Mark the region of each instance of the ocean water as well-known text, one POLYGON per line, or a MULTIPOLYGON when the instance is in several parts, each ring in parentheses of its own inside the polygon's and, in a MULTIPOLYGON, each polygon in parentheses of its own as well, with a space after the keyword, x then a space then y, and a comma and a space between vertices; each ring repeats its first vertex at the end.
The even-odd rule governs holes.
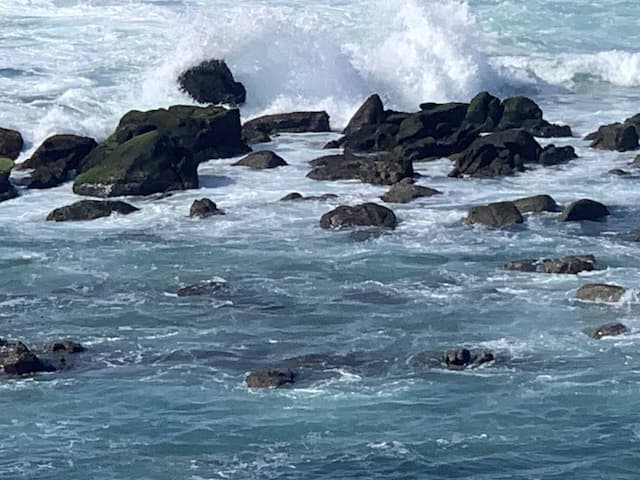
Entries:
POLYGON ((0 478, 5 479, 133 480, 274 479, 637 479, 640 462, 640 371, 637 287, 640 276, 640 248, 630 233, 640 226, 638 175, 623 179, 606 173, 612 168, 626 168, 636 154, 593 151, 581 137, 603 123, 621 120, 640 111, 640 3, 631 1, 518 0, 381 0, 304 2, 297 0, 3 0, 0 4, 0 126, 20 129, 27 143, 22 160, 50 133, 79 133, 104 139, 126 111, 191 102, 177 87, 175 77, 184 68, 206 58, 224 57, 249 93, 242 117, 303 108, 326 108, 337 132, 368 94, 378 91, 389 108, 413 110, 423 101, 467 100, 484 88, 502 96, 525 93, 540 103, 548 120, 570 124, 576 137, 555 142, 573 145, 581 158, 568 164, 495 180, 449 180, 449 160, 416 165, 423 183, 445 194, 393 207, 401 222, 394 233, 355 243, 347 232, 321 231, 318 217, 337 205, 376 200, 386 188, 350 182, 316 182, 305 178, 310 160, 323 154, 322 145, 339 134, 285 135, 264 146, 282 155, 291 166, 264 173, 229 166, 235 159, 206 161, 200 168, 201 188, 162 199, 127 199, 142 210, 132 215, 71 224, 45 223, 49 210, 76 200, 69 184, 45 191, 23 191, 20 198, 0 204, 0 335, 37 346, 56 338, 74 338, 89 347, 75 370, 0 381, 4 413, 0 419, 0 478), (532 217, 519 228, 495 231, 460 223, 469 205, 548 192, 562 204, 585 196, 609 204, 613 215, 604 223, 560 225, 551 214, 532 217), (338 356, 338 361, 309 373, 291 388, 252 392, 242 382, 247 371, 308 353, 338 356), (533 275, 502 270, 506 260, 594 253, 601 268, 579 276, 533 275), (421 361, 454 346, 493 350, 499 361, 472 371, 447 372, 421 361), (621 284, 632 289, 618 305, 576 303, 575 289, 595 281, 621 284), (179 287, 209 279, 225 280, 230 288, 221 296, 179 299, 179 287), (228 213, 204 222, 186 218, 192 200, 207 196, 228 213), (612 321, 628 324, 631 335, 593 341, 581 330, 612 321), (310 194, 337 193, 338 200, 281 204, 278 199, 292 190, 310 194))

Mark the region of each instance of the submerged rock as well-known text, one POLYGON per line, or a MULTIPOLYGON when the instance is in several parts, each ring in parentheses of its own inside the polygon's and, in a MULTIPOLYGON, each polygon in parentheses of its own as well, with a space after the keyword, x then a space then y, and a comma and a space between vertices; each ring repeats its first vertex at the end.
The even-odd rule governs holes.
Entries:
POLYGON ((227 283, 223 281, 212 280, 208 280, 184 287, 178 290, 177 294, 179 297, 198 296, 210 296, 221 292, 227 289, 227 283))
POLYGON ((247 156, 231 165, 236 166, 247 166, 254 170, 271 169, 288 165, 285 160, 273 152, 269 151, 260 151, 251 153, 247 156))
POLYGON ((617 176, 629 176, 632 174, 631 173, 625 170, 617 168, 616 168, 608 171, 609 174, 617 176))
POLYGON ((15 161, 22 150, 24 144, 22 136, 18 131, 4 128, 0 128, 0 157, 5 157, 15 161))
POLYGON ((533 272, 555 274, 576 274, 585 271, 592 271, 595 267, 595 257, 592 255, 578 255, 576 256, 569 256, 559 259, 550 259, 534 260, 530 259, 513 261, 508 262, 505 266, 506 269, 527 272, 533 272))
POLYGON ((114 213, 123 215, 127 215, 139 210, 139 209, 127 203, 120 201, 83 200, 54 210, 47 216, 46 220, 59 222, 68 221, 83 221, 96 219, 109 216, 114 213))
POLYGON ((476 352, 472 353, 469 349, 463 349, 459 350, 452 350, 444 353, 441 359, 441 365, 445 368, 452 370, 462 370, 466 368, 478 366, 495 360, 495 356, 489 352, 476 352))
POLYGON ((380 197, 384 201, 388 203, 408 203, 413 200, 419 198, 442 194, 442 192, 431 188, 408 183, 402 181, 393 185, 389 191, 380 197))
POLYGON ((397 226, 397 219, 393 211, 383 206, 373 203, 366 203, 361 205, 351 206, 340 206, 322 216, 320 222, 320 226, 324 229, 337 229, 358 226, 372 226, 393 229, 397 226))
POLYGON ((294 383, 295 377, 295 373, 290 370, 262 369, 264 370, 259 370, 249 373, 244 380, 249 388, 278 388, 285 385, 294 383))
POLYGON ((256 118, 245 123, 242 127, 242 137, 248 143, 259 143, 270 141, 270 135, 280 133, 330 132, 329 115, 323 111, 317 111, 315 112, 298 112, 268 115, 256 118))
POLYGON ((519 224, 525 222, 520 212, 513 202, 498 202, 492 203, 485 206, 477 206, 470 209, 466 218, 465 222, 469 224, 475 224, 480 223, 494 228, 498 228, 514 224, 519 224))
POLYGON ((618 303, 626 292, 625 288, 620 286, 605 284, 586 284, 579 288, 576 293, 576 297, 580 300, 597 302, 618 303))
POLYGON ((593 339, 599 340, 605 337, 618 336, 629 332, 628 327, 621 323, 609 323, 593 329, 587 329, 583 332, 593 339))
POLYGON ((573 221, 584 221, 589 220, 594 221, 603 219, 605 217, 611 215, 608 209, 604 204, 588 199, 582 199, 572 203, 564 209, 559 218, 559 220, 564 222, 573 221))
POLYGON ((291 192, 280 199, 280 201, 312 201, 316 200, 320 201, 324 201, 338 198, 338 195, 329 193, 316 196, 304 196, 297 192, 291 192))
POLYGON ((68 340, 61 340, 63 341, 54 342, 49 344, 45 346, 45 350, 54 353, 58 352, 62 352, 70 354, 81 353, 87 351, 81 344, 74 341, 68 340))
POLYGON ((211 104, 225 104, 240 105, 244 103, 246 99, 246 91, 244 86, 241 82, 236 82, 232 74, 224 60, 215 59, 202 62, 198 65, 187 70, 179 76, 178 81, 182 90, 187 93, 195 100, 200 103, 211 104))
POLYGON ((44 372, 54 371, 55 367, 44 362, 37 356, 22 342, 10 342, 0 339, 0 371, 8 375, 23 375, 44 372))
POLYGON ((521 213, 557 212, 561 210, 559 206, 551 196, 545 194, 517 199, 512 201, 521 213))
POLYGON ((411 161, 390 154, 373 157, 357 156, 347 150, 341 155, 334 155, 322 157, 312 161, 313 170, 308 173, 306 177, 320 181, 354 180, 377 185, 392 185, 406 178, 411 178, 414 174, 413 165, 411 161))
POLYGON ((10 175, 14 165, 12 159, 0 157, 0 202, 1 202, 15 198, 18 196, 18 192, 13 185, 10 180, 10 175))
POLYGON ((212 216, 225 215, 225 212, 217 208, 217 206, 214 202, 207 198, 203 198, 195 201, 191 204, 189 216, 191 218, 206 218, 212 216))

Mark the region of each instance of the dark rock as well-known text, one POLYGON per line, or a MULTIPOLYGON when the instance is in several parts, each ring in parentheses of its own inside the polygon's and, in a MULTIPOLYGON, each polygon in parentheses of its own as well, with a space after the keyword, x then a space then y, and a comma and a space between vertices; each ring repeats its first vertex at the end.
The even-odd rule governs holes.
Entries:
POLYGON ((46 351, 55 353, 58 352, 72 354, 84 352, 86 349, 80 344, 76 342, 69 340, 65 340, 57 342, 51 343, 45 346, 46 351))
POLYGON ((391 150, 398 145, 396 137, 399 129, 399 123, 386 122, 376 125, 366 125, 354 132, 341 138, 341 139, 327 143, 324 148, 342 148, 357 152, 378 152, 391 150))
POLYGON ((288 165, 285 160, 273 152, 269 151, 259 151, 250 154, 244 158, 233 164, 233 166, 246 166, 255 170, 270 169, 288 165))
POLYGON ((125 215, 138 211, 139 209, 127 203, 120 201, 83 200, 54 210, 48 215, 46 220, 59 222, 68 221, 76 221, 93 220, 98 218, 107 217, 114 213, 125 215))
POLYGON ((17 197, 18 193, 9 178, 14 165, 12 159, 0 157, 0 202, 12 199, 17 197))
POLYGON ((564 209, 558 220, 565 222, 570 221, 582 221, 589 220, 594 221, 602 219, 605 217, 611 215, 607 207, 601 203, 588 199, 582 199, 572 203, 564 209))
POLYGON ((473 353, 465 348, 460 350, 454 350, 445 352, 441 359, 441 365, 445 368, 452 370, 462 370, 469 367, 476 367, 482 364, 495 360, 495 356, 489 352, 479 352, 473 353))
POLYGON ((626 289, 620 286, 604 284, 585 284, 577 290, 576 296, 579 300, 588 301, 614 303, 619 302, 626 292, 626 289))
POLYGON ((208 280, 195 284, 184 287, 178 290, 177 294, 179 297, 198 296, 210 296, 225 291, 227 288, 227 283, 223 281, 208 280))
POLYGON ((592 141, 591 146, 593 148, 608 150, 614 150, 622 152, 637 149, 639 144, 639 138, 637 130, 635 126, 627 123, 614 123, 607 125, 603 125, 596 131, 586 136, 585 139, 592 141))
POLYGON ((5 157, 14 160, 19 156, 24 144, 22 136, 20 133, 14 130, 4 128, 0 128, 0 157, 5 157))
POLYGON ((28 349, 28 347, 21 342, 8 342, 0 339, 0 370, 8 375, 23 375, 44 372, 54 371, 56 369, 43 361, 28 349))
POLYGON ((480 223, 494 228, 498 228, 510 225, 523 223, 524 220, 520 212, 513 202, 498 202, 492 203, 485 206, 477 206, 471 208, 465 221, 470 224, 475 224, 480 223))
POLYGON ((307 174, 308 178, 321 181, 354 180, 377 185, 391 185, 414 175, 412 162, 391 154, 385 154, 374 157, 357 156, 348 151, 341 155, 325 156, 312 161, 311 165, 315 168, 307 174))
POLYGON ((360 229, 349 232, 349 239, 354 242, 358 242, 359 243, 377 239, 385 235, 385 232, 378 229, 360 229))
POLYGON ((525 260, 510 261, 505 265, 505 269, 526 272, 532 272, 554 274, 577 274, 584 271, 592 271, 595 267, 595 258, 591 255, 581 255, 577 256, 568 256, 561 259, 525 260))
POLYGON ((21 164, 19 168, 35 169, 25 183, 28 188, 49 188, 57 186, 66 181, 70 174, 78 168, 81 160, 85 158, 98 144, 91 138, 72 135, 55 135, 46 139, 28 160, 21 164))
POLYGON ((246 383, 249 388, 278 388, 287 384, 293 384, 295 379, 295 372, 289 370, 263 369, 265 370, 258 370, 250 373, 245 379, 246 383))
POLYGON ((491 95, 487 92, 481 92, 472 99, 467 110, 465 118, 465 122, 477 128, 479 132, 493 132, 499 123, 502 115, 502 105, 500 99, 491 95))
POLYGON ((448 176, 455 177, 466 175, 477 177, 492 177, 512 174, 523 171, 526 163, 536 163, 542 149, 530 134, 523 130, 509 130, 504 132, 494 133, 477 139, 465 150, 456 156, 454 169, 448 176))
POLYGON ((496 128, 496 131, 503 131, 511 129, 524 129, 533 136, 542 137, 570 137, 572 134, 570 127, 551 124, 543 119, 543 113, 537 104, 527 97, 513 97, 505 99, 502 103, 502 113, 499 123, 496 128))
POLYGON ((189 216, 191 218, 197 217, 198 218, 206 218, 212 216, 225 215, 225 212, 217 208, 217 206, 214 202, 207 198, 203 198, 195 201, 191 204, 189 216))
POLYGON ((351 206, 340 206, 322 216, 320 222, 320 226, 324 229, 336 229, 357 226, 373 226, 394 229, 397 224, 397 219, 393 211, 380 205, 373 203, 366 203, 361 205, 351 206))
POLYGON ((615 168, 617 169, 612 169, 608 171, 609 174, 617 176, 629 176, 632 174, 631 173, 625 170, 615 168))
POLYGON ((279 200, 282 201, 292 201, 313 200, 317 200, 324 201, 338 198, 338 195, 334 194, 324 194, 317 196, 308 196, 306 197, 301 194, 297 192, 293 192, 286 195, 279 200))
POLYGON ((543 194, 514 200, 513 202, 520 212, 524 213, 557 212, 561 210, 559 206, 551 196, 543 194))
POLYGON ((269 141, 270 135, 280 133, 330 132, 329 115, 323 111, 316 112, 297 112, 262 116, 246 122, 242 127, 242 138, 249 143, 261 143, 257 140, 269 141))
POLYGON ((199 103, 212 104, 225 104, 240 105, 244 103, 246 99, 246 91, 242 83, 235 81, 231 72, 224 60, 213 60, 205 61, 196 66, 189 69, 182 73, 178 79, 181 89, 187 93, 199 103))
POLYGON ((442 194, 440 191, 426 187, 402 182, 400 182, 393 185, 389 191, 380 197, 384 201, 388 203, 407 203, 417 198, 427 197, 442 194))
POLYGON ((545 166, 550 166, 560 164, 578 158, 573 147, 571 146, 557 147, 553 144, 545 147, 540 154, 538 161, 539 164, 545 166))
POLYGON ((629 329, 624 324, 618 323, 610 323, 601 326, 594 329, 588 329, 584 331, 587 335, 594 339, 599 340, 605 337, 616 336, 628 333, 629 329))
POLYGON ((411 140, 421 139, 427 137, 440 138, 451 134, 459 128, 464 120, 468 109, 468 104, 462 103, 447 103, 443 104, 427 103, 420 105, 421 111, 415 114, 411 114, 400 124, 400 128, 398 134, 398 142, 401 143, 411 140))
POLYGON ((346 127, 343 131, 343 134, 348 135, 352 134, 366 126, 377 125, 383 121, 384 117, 384 108, 380 98, 376 93, 367 98, 366 100, 353 116, 346 127))

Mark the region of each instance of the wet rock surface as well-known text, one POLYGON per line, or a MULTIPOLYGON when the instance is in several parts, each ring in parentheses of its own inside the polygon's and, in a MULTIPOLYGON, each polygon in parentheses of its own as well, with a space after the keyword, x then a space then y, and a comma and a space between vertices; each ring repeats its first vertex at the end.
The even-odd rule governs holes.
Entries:
POLYGON ((482 206, 477 206, 470 209, 464 223, 473 224, 483 224, 490 227, 495 228, 505 227, 510 225, 523 223, 524 219, 516 206, 513 202, 497 202, 482 206))
POLYGON ((117 201, 83 200, 67 206, 61 207, 52 211, 47 217, 47 221, 63 222, 68 221, 87 221, 109 216, 115 213, 122 215, 128 215, 139 210, 139 209, 125 202, 117 201))
POLYGON ((617 336, 629 333, 629 328, 621 323, 610 323, 603 325, 596 328, 583 330, 585 334, 594 339, 599 340, 606 337, 617 336))
POLYGON ((540 260, 530 259, 511 261, 505 264, 505 269, 526 272, 532 272, 554 274, 577 274, 581 272, 594 270, 596 262, 594 255, 573 255, 558 259, 542 259, 540 260))
POLYGON ((190 208, 189 217, 192 218, 207 218, 213 216, 225 215, 225 211, 218 209, 217 205, 211 200, 207 198, 202 198, 193 202, 190 208))
POLYGON ((576 294, 576 298, 580 300, 586 301, 610 303, 616 303, 620 301, 627 291, 625 288, 617 285, 603 284, 592 283, 584 285, 577 290, 576 294))
POLYGON ((322 216, 320 222, 320 226, 324 229, 339 229, 357 226, 372 226, 393 229, 397 226, 397 219, 393 211, 383 206, 373 203, 366 203, 361 205, 349 206, 340 206, 322 216))

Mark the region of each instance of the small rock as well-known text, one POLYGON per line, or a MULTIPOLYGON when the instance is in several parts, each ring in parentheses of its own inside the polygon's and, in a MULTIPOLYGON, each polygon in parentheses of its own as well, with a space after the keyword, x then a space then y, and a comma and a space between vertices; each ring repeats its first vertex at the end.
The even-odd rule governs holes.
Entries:
POLYGON ((208 280, 195 284, 184 287, 178 290, 177 294, 179 297, 196 296, 210 296, 219 293, 227 288, 227 283, 223 281, 208 280))
POLYGON ((520 212, 513 202, 497 202, 484 206, 477 206, 471 208, 465 221, 470 224, 475 224, 480 223, 494 228, 498 228, 514 224, 519 224, 525 222, 520 212))
POLYGON ((559 220, 564 222, 573 221, 583 221, 587 220, 596 221, 610 215, 608 208, 604 204, 588 199, 581 199, 571 204, 565 208, 559 218, 559 220))
POLYGON ((491 352, 483 352, 473 353, 467 349, 462 349, 460 350, 456 350, 448 351, 442 356, 441 363, 443 367, 452 370, 462 370, 468 367, 479 366, 479 365, 493 361, 495 357, 491 352))
POLYGON ((545 147, 540 154, 538 161, 539 165, 548 166, 557 165, 578 158, 573 147, 570 146, 558 147, 552 144, 545 147))
POLYGON ((585 284, 577 290, 576 296, 579 300, 588 301, 612 303, 616 303, 620 301, 623 296, 626 292, 626 289, 620 286, 604 284, 585 284))
POLYGON ((384 201, 388 203, 407 203, 415 199, 425 197, 442 194, 443 193, 435 189, 404 182, 404 180, 393 185, 389 191, 380 197, 384 201))
POLYGON ((320 226, 324 229, 337 229, 356 226, 373 226, 394 229, 397 224, 397 219, 393 211, 383 206, 373 203, 366 203, 361 205, 351 206, 340 206, 322 216, 320 222, 320 226))
POLYGON ((605 337, 614 336, 618 336, 629 332, 629 328, 620 323, 609 323, 594 329, 588 329, 584 331, 587 335, 594 339, 599 340, 605 337))
POLYGON ((314 112, 297 112, 262 116, 246 122, 242 127, 242 138, 249 143, 260 143, 260 140, 265 141, 270 141, 270 135, 280 133, 330 132, 329 115, 323 111, 318 111, 314 112))
POLYGON ((76 342, 69 340, 64 340, 62 341, 56 342, 49 344, 45 347, 45 350, 52 353, 61 352, 71 354, 80 353, 86 350, 82 345, 76 342))
POLYGON ((246 99, 246 91, 242 83, 235 81, 231 72, 224 61, 213 59, 202 63, 183 72, 178 79, 181 89, 187 93, 195 100, 200 103, 209 104, 217 104, 222 103, 236 105, 240 105, 244 103, 246 99))
POLYGON ((24 144, 22 136, 18 131, 4 128, 0 128, 0 157, 6 157, 14 161, 19 156, 24 144))
POLYGON ((517 199, 512 201, 521 213, 557 212, 561 210, 559 206, 551 196, 545 194, 517 199))
POLYGON ((250 154, 232 165, 235 166, 246 166, 255 170, 270 169, 288 165, 285 160, 273 152, 269 151, 258 151, 250 154))
POLYGON ((221 215, 225 215, 225 212, 217 208, 217 206, 214 202, 207 198, 203 198, 195 201, 191 204, 189 216, 191 218, 206 218, 212 216, 221 215))
POLYGON ((45 363, 33 353, 29 349, 26 345, 21 342, 8 342, 0 339, 0 368, 5 374, 12 375, 23 375, 44 372, 54 371, 55 368, 45 363))
POLYGON ((284 385, 294 383, 295 373, 290 370, 285 370, 266 369, 262 370, 258 370, 250 373, 245 379, 246 383, 249 388, 278 388, 284 385))
POLYGON ((631 173, 625 170, 616 168, 617 169, 612 169, 608 171, 609 174, 617 176, 629 176, 632 174, 631 173))
POLYGON ((306 197, 301 194, 297 192, 293 192, 286 195, 279 200, 282 201, 301 201, 305 200, 306 201, 315 200, 324 201, 338 198, 338 195, 334 194, 324 194, 317 196, 308 196, 306 197))
POLYGON ((525 260, 510 261, 505 265, 505 269, 526 272, 533 272, 553 274, 577 274, 584 271, 592 271, 595 267, 595 257, 591 255, 581 255, 577 256, 568 256, 561 259, 525 260))
POLYGON ((68 221, 78 221, 93 220, 98 218, 107 217, 113 213, 117 213, 123 215, 127 215, 139 210, 139 209, 127 203, 120 201, 83 200, 54 210, 47 216, 46 220, 59 222, 68 221))

